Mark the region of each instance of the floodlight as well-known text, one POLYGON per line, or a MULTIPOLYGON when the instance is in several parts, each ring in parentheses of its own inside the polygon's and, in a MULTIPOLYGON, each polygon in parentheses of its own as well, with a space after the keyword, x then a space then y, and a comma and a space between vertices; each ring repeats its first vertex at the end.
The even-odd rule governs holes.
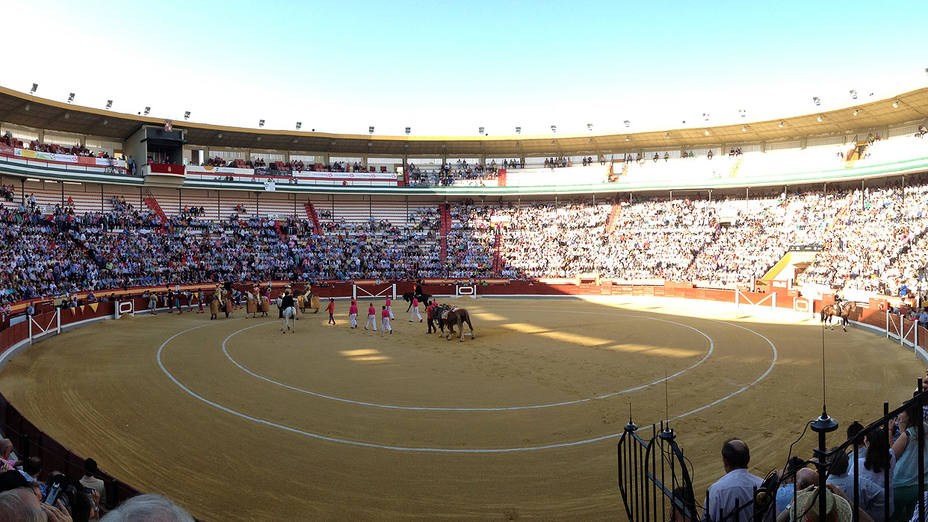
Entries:
POLYGON ((710 114, 708 113, 702 113, 702 118, 703 116, 704 121, 709 121, 710 117, 710 114))
POLYGON ((295 126, 296 128, 296 130, 300 130, 302 126, 302 122, 298 121, 297 121, 295 126))
POLYGON ((223 135, 222 133, 218 133, 217 135, 217 139, 222 139, 223 135))
POLYGON ((148 116, 150 112, 151 108, 150 106, 145 106, 144 109, 144 114, 142 115, 148 116))
POLYGON ((70 94, 69 92, 69 96, 67 100, 67 103, 71 103, 73 102, 75 97, 75 93, 71 92, 70 94))
POLYGON ((184 112, 184 118, 185 120, 189 120, 191 114, 191 110, 190 112, 189 110, 184 112))
POLYGON ((817 116, 817 121, 820 123, 822 123, 824 119, 823 114, 822 116, 821 114, 817 116))
POLYGON ((671 135, 670 136, 670 132, 666 132, 664 137, 667 139, 669 139, 671 135))
POLYGON ((373 126, 369 126, 368 130, 369 134, 373 134, 375 129, 375 127, 373 126))
POLYGON ((405 127, 405 134, 408 135, 411 133, 411 127, 405 127))
POLYGON ((520 126, 516 126, 515 129, 516 134, 521 134, 521 132, 522 128, 520 126))
POLYGON ((743 125, 741 129, 741 130, 743 133, 747 131, 747 126, 745 125, 743 125))
POLYGON ((587 123, 587 127, 588 131, 592 131, 593 127, 593 124, 591 123, 587 123))
POLYGON ((624 120, 624 124, 627 129, 630 125, 630 121, 628 120, 624 120))
POLYGON ((478 128, 478 134, 483 135, 485 132, 485 127, 481 126, 479 127, 478 128))
POLYGON ((109 110, 111 109, 113 104, 113 100, 107 100, 105 108, 107 109, 105 110, 109 110))
POLYGON ((812 98, 813 101, 816 106, 820 106, 821 104, 821 100, 818 96, 812 98))
POLYGON ((265 124, 265 120, 264 119, 260 119, 258 123, 258 126, 262 128, 263 128, 265 124))
POLYGON ((626 136, 625 139, 626 142, 628 142, 632 139, 631 138, 630 136, 626 136))
POLYGON ((740 114, 741 118, 745 118, 746 116, 746 110, 744 109, 739 109, 739 116, 740 114))
POLYGON ((892 103, 892 107, 895 109, 899 107, 899 103, 898 100, 896 100, 892 103))
POLYGON ((555 125, 551 125, 551 131, 552 133, 556 133, 557 131, 557 126, 555 125))
POLYGON ((37 92, 38 85, 37 83, 33 83, 30 92, 30 94, 35 94, 36 90, 37 92))
POLYGON ((849 92, 849 94, 851 98, 856 100, 858 97, 857 91, 855 89, 851 89, 849 92))
POLYGON ((778 124, 779 129, 780 128, 783 128, 785 123, 784 121, 780 121, 778 124))
POLYGON ((707 136, 711 135, 710 134, 710 132, 708 129, 704 131, 704 135, 707 136))
POLYGON ((859 113, 859 109, 855 109, 852 114, 856 117, 859 113))

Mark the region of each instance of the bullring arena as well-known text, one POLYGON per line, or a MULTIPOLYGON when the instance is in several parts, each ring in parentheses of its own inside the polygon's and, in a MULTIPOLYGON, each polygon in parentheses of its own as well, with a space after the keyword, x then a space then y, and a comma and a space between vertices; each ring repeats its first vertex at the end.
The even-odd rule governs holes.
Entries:
POLYGON ((336 327, 327 325, 325 312, 303 314, 294 334, 282 336, 276 318, 245 318, 241 309, 229 319, 208 320, 208 314, 144 315, 94 323, 35 344, 12 359, 3 367, 4 396, 32 421, 74 453, 100 455, 100 467, 141 489, 162 493, 206 520, 241 520, 326 518, 359 519, 423 517, 585 519, 617 519, 625 516, 616 494, 616 443, 630 414, 640 426, 669 418, 696 470, 696 489, 706 488, 722 472, 716 451, 726 437, 740 433, 751 446, 758 475, 777 467, 804 422, 821 412, 822 343, 824 339, 829 412, 841 420, 880 415, 878 399, 905 395, 917 364, 911 352, 876 334, 860 329, 822 331, 817 317, 787 309, 679 298, 638 296, 515 298, 487 296, 440 299, 470 309, 477 336, 462 343, 426 335, 424 323, 410 323, 402 302, 396 304, 393 336, 347 327, 347 301, 337 302, 336 327))
POLYGON ((0 521, 192 522, 342 520, 625 520, 639 522, 928 522, 928 71, 916 35, 923 34, 928 2, 910 2, 902 9, 741 4, 736 8, 698 4, 519 2, 187 2, 182 5, 104 0, 79 13, 71 3, 49 0, 2 9, 0 29, 8 56, 0 84, 0 521), (865 11, 867 32, 846 20, 865 11))

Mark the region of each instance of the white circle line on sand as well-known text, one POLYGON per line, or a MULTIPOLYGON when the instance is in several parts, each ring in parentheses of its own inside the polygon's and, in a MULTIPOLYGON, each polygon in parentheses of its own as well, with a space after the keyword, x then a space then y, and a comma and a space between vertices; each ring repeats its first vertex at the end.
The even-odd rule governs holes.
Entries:
POLYGON ((701 365, 714 353, 714 341, 705 333, 694 327, 674 321, 641 316, 643 318, 670 323, 690 329, 705 337, 709 344, 708 350, 700 360, 690 366, 652 382, 626 389, 586 398, 552 403, 501 407, 448 407, 410 406, 387 404, 355 400, 321 393, 301 388, 277 381, 257 373, 244 366, 231 356, 227 348, 227 342, 234 336, 256 327, 275 323, 267 322, 247 327, 233 332, 222 341, 222 352, 231 363, 250 376, 287 389, 316 397, 361 406, 410 411, 441 411, 464 412, 499 411, 510 411, 551 408, 607 399, 619 395, 642 390, 669 380, 701 365))
MULTIPOLYGON (((337 438, 310 432, 248 415, 224 406, 201 396, 191 390, 173 376, 165 367, 161 358, 164 348, 174 339, 185 333, 210 325, 207 324, 185 330, 173 335, 161 344, 157 353, 157 360, 162 372, 184 391, 193 397, 213 407, 237 417, 270 427, 316 439, 336 443, 378 449, 406 452, 472 454, 491 454, 525 452, 578 446, 618 438, 623 432, 610 434, 582 440, 536 446, 508 448, 438 448, 410 447, 380 444, 337 438)), ((716 405, 745 391, 759 382, 768 375, 775 365, 778 357, 775 345, 765 336, 749 328, 726 322, 725 323, 751 332, 767 341, 773 352, 773 359, 767 370, 751 383, 713 402, 669 419, 676 420, 716 405)))

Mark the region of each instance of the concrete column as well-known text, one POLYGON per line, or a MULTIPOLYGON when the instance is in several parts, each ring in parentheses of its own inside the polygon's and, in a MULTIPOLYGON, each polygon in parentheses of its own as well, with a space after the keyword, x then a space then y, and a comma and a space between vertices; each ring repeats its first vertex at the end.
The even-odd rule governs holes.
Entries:
POLYGON ((367 169, 368 165, 368 155, 366 154, 362 154, 361 160, 361 164, 364 169, 367 169))

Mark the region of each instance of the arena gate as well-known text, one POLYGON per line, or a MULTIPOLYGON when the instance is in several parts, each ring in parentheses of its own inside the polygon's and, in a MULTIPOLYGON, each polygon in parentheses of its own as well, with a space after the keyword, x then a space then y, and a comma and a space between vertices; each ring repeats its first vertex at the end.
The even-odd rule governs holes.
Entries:
POLYGON ((363 298, 384 298, 389 297, 395 301, 397 296, 395 283, 381 283, 357 281, 352 286, 352 299, 357 300, 359 295, 363 298))
POLYGON ((685 520, 697 520, 691 477, 686 465, 682 451, 675 441, 675 433, 662 422, 659 431, 656 426, 652 426, 652 437, 647 442, 639 436, 638 427, 630 419, 618 444, 618 484, 628 519, 634 522, 661 522, 672 519, 674 511, 682 513, 685 520))
POLYGON ((477 285, 455 285, 455 297, 459 297, 466 296, 473 298, 477 298, 477 285))

